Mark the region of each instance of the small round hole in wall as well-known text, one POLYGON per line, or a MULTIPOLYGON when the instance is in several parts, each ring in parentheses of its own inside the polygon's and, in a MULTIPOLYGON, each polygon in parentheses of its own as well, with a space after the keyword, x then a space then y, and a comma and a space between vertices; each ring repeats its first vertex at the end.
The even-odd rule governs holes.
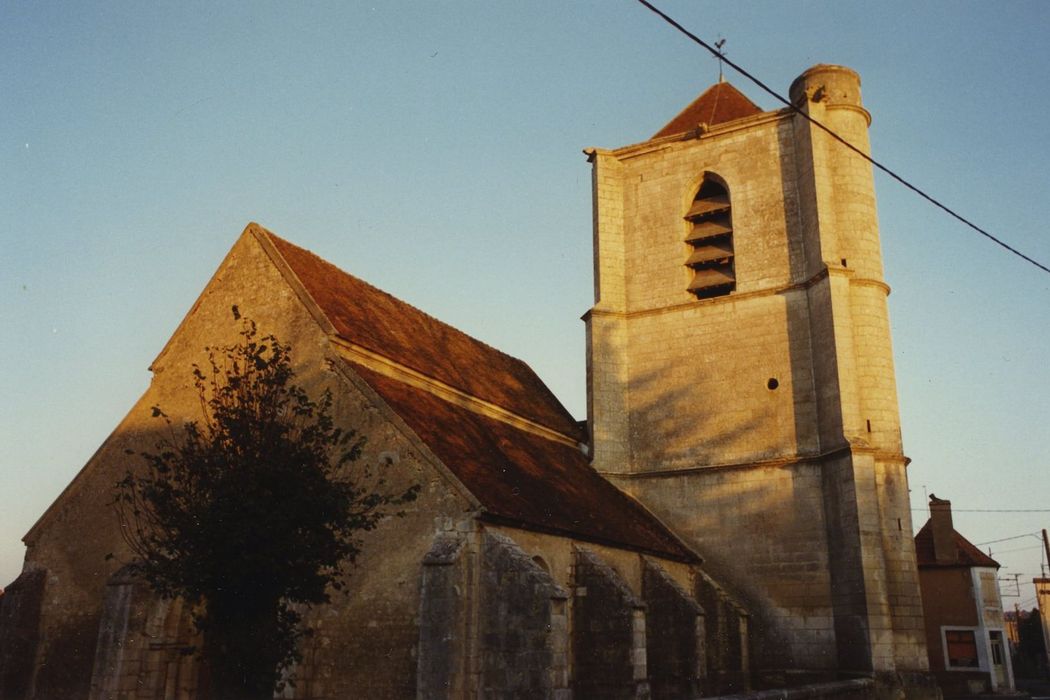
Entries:
POLYGON ((767 382, 767 387, 770 391, 775 390, 779 387, 779 381, 775 378, 770 378, 767 382))

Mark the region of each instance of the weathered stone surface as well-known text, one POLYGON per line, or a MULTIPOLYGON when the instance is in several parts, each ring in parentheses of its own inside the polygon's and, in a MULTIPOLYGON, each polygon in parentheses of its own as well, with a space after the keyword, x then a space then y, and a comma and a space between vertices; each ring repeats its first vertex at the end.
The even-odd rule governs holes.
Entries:
POLYGON ((741 692, 749 688, 750 682, 748 617, 723 588, 703 572, 697 572, 695 579, 695 596, 704 610, 705 654, 707 675, 705 691, 709 694, 721 695, 741 692))
POLYGON ((133 578, 123 568, 115 574, 107 586, 96 647, 89 700, 116 700, 122 698, 171 698, 179 700, 190 700, 199 696, 201 671, 200 664, 194 653, 200 642, 192 626, 190 610, 181 599, 164 599, 156 595, 144 581, 133 578))
MULTIPOLYGON (((107 584, 122 562, 131 559, 110 506, 114 485, 125 472, 141 464, 125 450, 152 450, 164 433, 164 424, 151 416, 150 406, 161 405, 176 425, 200 417, 190 367, 205 360, 204 346, 235 342, 237 330, 229 309, 235 304, 266 333, 273 333, 292 346, 298 382, 315 398, 328 388, 334 396, 333 415, 340 428, 355 429, 369 439, 361 459, 349 468, 370 467, 395 494, 413 483, 422 486, 419 499, 403 508, 406 517, 385 519, 376 529, 363 535, 364 550, 350 576, 350 594, 333 593, 332 604, 310 611, 307 622, 317 631, 304 643, 304 661, 297 670, 294 697, 315 699, 351 697, 402 698, 415 695, 417 626, 422 561, 441 522, 461 517, 471 508, 468 500, 413 437, 358 378, 349 373, 317 321, 250 230, 243 235, 152 367, 154 378, 146 392, 59 499, 27 536, 26 569, 47 569, 49 594, 40 614, 37 661, 30 684, 36 699, 88 697, 101 623, 111 627, 114 621, 102 616, 107 584), (395 465, 388 454, 399 454, 395 465)), ((146 665, 133 680, 130 669, 122 673, 120 693, 133 693, 160 673, 146 665)))
POLYGON ((48 626, 46 637, 41 637, 37 659, 36 673, 31 697, 41 700, 53 698, 83 698, 90 681, 99 617, 93 610, 91 614, 73 614, 48 626))
POLYGON ((28 569, 8 586, 0 600, 0 699, 21 700, 27 696, 30 686, 32 668, 37 649, 38 631, 46 577, 46 572, 40 569, 28 569))
POLYGON ((466 636, 471 632, 467 622, 473 590, 468 559, 469 555, 463 555, 464 537, 457 533, 439 533, 423 561, 424 565, 421 586, 416 694, 418 698, 453 698, 463 694, 466 681, 466 657, 469 641, 466 636))
POLYGON ((574 700, 605 699, 633 699, 650 697, 647 675, 645 605, 632 591, 619 574, 588 549, 579 546, 576 557, 573 605, 572 641, 574 668, 574 700))
POLYGON ((652 696, 656 700, 697 697, 702 694, 706 672, 704 611, 691 594, 670 577, 655 561, 646 558, 643 579, 643 597, 646 607, 646 651, 647 667, 652 696))
POLYGON ((481 697, 510 699, 553 698, 557 691, 568 688, 568 665, 566 655, 568 641, 565 603, 569 594, 554 582, 550 575, 515 543, 507 537, 491 532, 484 532, 482 544, 482 564, 479 617, 480 621, 480 676, 479 693, 481 697))
MULTIPOLYGON (((903 456, 871 165, 789 110, 756 115, 615 150, 591 150, 595 211, 595 305, 585 316, 588 329, 589 415, 595 467, 640 500, 705 558, 705 570, 745 600, 755 638, 755 665, 767 671, 806 669, 832 677, 837 670, 923 671, 927 668, 914 559, 910 546, 911 518, 903 456), (688 291, 691 223, 684 218, 706 177, 725 186, 730 204, 735 291, 724 296, 699 300, 688 291)), ((792 89, 800 107, 865 152, 869 115, 861 105, 859 76, 840 66, 816 66, 803 74, 792 89)))

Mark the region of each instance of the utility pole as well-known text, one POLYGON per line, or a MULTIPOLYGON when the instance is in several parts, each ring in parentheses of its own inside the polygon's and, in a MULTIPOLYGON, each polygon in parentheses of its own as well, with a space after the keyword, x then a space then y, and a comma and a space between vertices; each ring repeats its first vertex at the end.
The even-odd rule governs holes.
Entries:
MULTIPOLYGON (((1040 578, 1033 581, 1035 586, 1038 606, 1043 634, 1044 645, 1046 646, 1048 663, 1050 663, 1050 579, 1046 578, 1040 578)), ((1047 531, 1044 527, 1042 530, 1042 536, 1047 562, 1050 563, 1050 539, 1048 539, 1047 531)))
POLYGON ((1046 560, 1048 565, 1050 565, 1050 539, 1048 539, 1047 529, 1043 528, 1042 531, 1042 536, 1044 547, 1044 552, 1046 556, 1046 560))

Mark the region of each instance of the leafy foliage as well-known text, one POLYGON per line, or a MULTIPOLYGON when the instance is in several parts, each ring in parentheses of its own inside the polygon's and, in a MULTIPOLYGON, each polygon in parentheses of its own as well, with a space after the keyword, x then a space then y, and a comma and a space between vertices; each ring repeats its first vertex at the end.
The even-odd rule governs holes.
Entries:
POLYGON ((208 349, 208 368, 192 367, 202 418, 177 429, 158 406, 152 414, 166 422, 169 437, 157 444, 154 452, 140 452, 145 468, 128 474, 116 485, 115 504, 124 537, 137 559, 130 566, 165 597, 180 596, 196 605, 195 624, 204 639, 202 651, 217 698, 271 698, 284 670, 298 660, 297 643, 302 635, 302 608, 329 601, 330 591, 343 589, 346 573, 361 550, 361 533, 374 529, 389 509, 415 499, 417 485, 397 495, 384 494, 382 479, 352 465, 360 454, 365 439, 333 424, 330 392, 315 403, 294 380, 290 348, 272 335, 259 338, 254 321, 244 319, 233 306, 234 319, 241 323, 239 343, 208 349))
POLYGON ((1047 659, 1045 643, 1042 626, 1041 612, 1039 608, 1033 608, 1030 612, 1020 611, 1017 619, 1019 643, 1014 647, 1013 666, 1014 673, 1016 678, 1041 679, 1048 679, 1047 659))

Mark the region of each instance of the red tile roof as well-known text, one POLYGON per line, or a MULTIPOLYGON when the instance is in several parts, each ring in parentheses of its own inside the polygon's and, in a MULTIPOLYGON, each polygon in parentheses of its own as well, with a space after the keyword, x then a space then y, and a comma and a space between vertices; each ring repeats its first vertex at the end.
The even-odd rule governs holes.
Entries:
POLYGON ((448 402, 424 390, 418 389, 353 363, 348 363, 377 393, 481 503, 488 519, 507 525, 572 536, 583 540, 630 548, 682 561, 695 562, 699 559, 644 508, 594 471, 582 451, 519 429, 448 402))
POLYGON ((917 562, 920 567, 990 567, 999 568, 1000 564, 983 552, 957 532, 953 530, 958 553, 957 561, 951 562, 938 562, 935 557, 932 521, 928 521, 915 537, 915 542, 917 562))
MULTIPOLYGON (((444 400, 438 396, 348 361, 348 365, 372 388, 479 501, 488 520, 514 526, 567 535, 588 541, 626 547, 684 561, 698 561, 698 557, 642 506, 595 472, 580 449, 527 431, 444 400)), ((527 365, 439 321, 412 306, 344 272, 319 257, 260 228, 259 232, 265 235, 341 338, 581 442, 585 438, 580 426, 527 365)))
POLYGON ((714 125, 761 113, 762 110, 728 82, 720 82, 711 86, 651 138, 658 138, 688 131, 697 128, 700 123, 714 125))
POLYGON ((527 364, 477 340, 381 290, 343 271, 312 253, 270 233, 265 233, 313 300, 330 321, 340 337, 471 395, 497 405, 568 436, 583 440, 583 435, 575 420, 527 364))

